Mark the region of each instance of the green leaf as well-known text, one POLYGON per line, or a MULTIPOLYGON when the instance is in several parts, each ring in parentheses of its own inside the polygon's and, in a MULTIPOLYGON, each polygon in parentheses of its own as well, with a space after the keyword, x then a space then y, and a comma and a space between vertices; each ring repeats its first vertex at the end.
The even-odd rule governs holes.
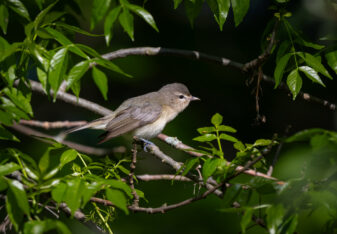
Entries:
POLYGON ((62 167, 66 164, 76 159, 77 158, 77 154, 78 154, 76 150, 72 149, 69 149, 62 153, 60 160, 60 163, 62 167))
POLYGON ((29 119, 29 116, 27 114, 16 107, 15 104, 8 99, 4 97, 0 97, 0 98, 2 102, 2 108, 8 112, 6 113, 10 113, 13 117, 14 118, 18 120, 22 118, 23 119, 29 119))
POLYGON ((291 234, 296 233, 296 229, 298 222, 298 214, 296 214, 291 216, 290 216, 287 220, 282 226, 282 231, 281 233, 291 234))
POLYGON ((216 113, 216 114, 212 116, 211 121, 212 124, 216 126, 218 126, 222 123, 223 119, 223 117, 218 113, 216 113))
POLYGON ((81 86, 81 80, 77 80, 79 81, 74 82, 71 87, 72 92, 75 94, 77 98, 79 97, 81 86))
POLYGON ((54 101, 56 100, 57 92, 59 88, 61 83, 65 77, 67 66, 68 61, 67 56, 68 49, 66 48, 61 48, 60 50, 55 53, 50 62, 50 66, 48 76, 48 81, 50 85, 54 92, 54 101))
POLYGON ((282 223, 283 218, 284 214, 284 207, 280 204, 278 205, 274 205, 267 208, 266 213, 267 217, 266 219, 267 223, 267 227, 269 231, 269 233, 279 233, 278 230, 278 228, 282 223))
MULTIPOLYGON (((13 123, 12 115, 9 113, 3 112, 5 111, 0 110, 0 123, 1 123, 7 126, 11 126, 13 123)), ((8 136, 8 135, 6 130, 2 130, 3 129, 1 125, 0 126, 1 129, 0 132, 2 131, 3 133, 1 135, 0 133, 0 138, 1 140, 1 136, 8 136), (4 133, 3 131, 5 131, 4 133)), ((11 140, 11 137, 10 138, 11 140)))
POLYGON ((11 162, 3 165, 0 165, 0 176, 3 176, 11 173, 21 168, 20 167, 18 164, 11 162))
POLYGON ((37 30, 40 26, 44 18, 51 9, 51 8, 55 6, 55 4, 59 1, 55 1, 52 3, 38 14, 35 19, 34 22, 34 26, 36 32, 37 30))
POLYGON ((224 133, 223 132, 220 136, 220 139, 233 142, 235 143, 239 141, 234 137, 229 135, 228 135, 224 133))
POLYGON ((311 55, 312 54, 301 52, 297 52, 296 54, 300 56, 307 64, 308 65, 318 72, 322 74, 331 79, 333 78, 331 76, 325 68, 321 63, 320 60, 311 55))
POLYGON ((20 209, 29 217, 30 217, 30 214, 28 201, 26 193, 24 189, 24 187, 19 181, 15 180, 9 180, 8 178, 7 182, 9 187, 9 190, 15 198, 17 204, 20 209))
POLYGON ((129 214, 129 212, 127 206, 127 199, 122 191, 121 191, 117 189, 113 189, 107 188, 106 191, 106 195, 108 200, 112 202, 116 207, 124 211, 126 213, 124 214, 129 214))
POLYGON ((50 60, 48 52, 42 47, 36 44, 32 43, 30 43, 29 48, 31 53, 40 64, 41 64, 44 71, 48 71, 49 64, 49 60, 50 60), (45 57, 48 56, 48 58, 45 57))
POLYGON ((72 180, 67 180, 67 188, 66 190, 63 198, 65 203, 67 204, 71 211, 72 216, 74 214, 76 210, 80 208, 82 199, 81 199, 83 191, 84 186, 83 182, 80 178, 76 178, 72 180))
POLYGON ((276 65, 276 67, 274 73, 275 85, 275 89, 279 85, 282 79, 284 72, 285 69, 287 65, 289 60, 292 55, 293 54, 289 53, 285 55, 279 60, 279 61, 276 65))
POLYGON ((223 131, 227 132, 236 133, 237 131, 237 130, 229 126, 223 125, 221 125, 217 127, 218 131, 223 131))
POLYGON ((278 64, 281 58, 285 55, 288 50, 289 52, 290 45, 291 47, 291 42, 288 40, 286 40, 282 42, 279 47, 277 51, 276 58, 276 64, 278 64))
POLYGON ((129 196, 130 198, 134 197, 132 195, 132 191, 131 189, 125 182, 116 180, 104 180, 104 183, 109 185, 113 188, 119 189, 125 192, 125 194, 129 196))
POLYGON ((207 134, 193 138, 194 141, 205 142, 213 141, 213 140, 217 139, 216 135, 212 134, 207 134))
POLYGON ((229 9, 230 7, 230 0, 217 0, 219 15, 218 17, 219 21, 218 23, 221 31, 222 31, 223 27, 224 24, 227 18, 229 9))
POLYGON ((179 5, 180 5, 183 0, 173 0, 174 4, 174 9, 177 9, 179 5))
POLYGON ((307 129, 299 132, 290 137, 289 137, 284 141, 288 143, 302 141, 307 141, 313 137, 313 136, 318 134, 322 134, 326 132, 326 130, 318 128, 313 128, 311 129, 307 129))
POLYGON ((246 229, 249 223, 251 222, 253 213, 253 209, 252 208, 248 208, 246 209, 245 210, 245 211, 240 223, 242 233, 245 233, 246 231, 246 229))
POLYGON ((72 87, 73 84, 81 79, 84 74, 86 73, 89 68, 90 64, 90 62, 89 60, 85 60, 78 63, 70 69, 70 70, 66 79, 67 83, 67 88, 72 87))
POLYGON ((26 222, 24 225, 23 233, 28 234, 34 234, 51 233, 55 233, 51 231, 56 229, 57 233, 67 234, 71 234, 71 232, 65 224, 60 221, 56 220, 46 219, 47 220, 38 221, 34 220, 26 222))
POLYGON ((298 69, 293 69, 295 70, 291 71, 287 78, 287 84, 293 96, 293 99, 294 101, 297 95, 300 91, 302 86, 302 79, 299 74, 298 69))
POLYGON ((2 90, 11 100, 14 104, 27 113, 31 116, 33 116, 33 113, 29 98, 24 96, 22 92, 19 90, 15 88, 11 88, 11 89, 6 88, 2 90))
POLYGON ((22 210, 19 208, 17 199, 15 195, 12 191, 13 190, 8 189, 7 191, 6 202, 6 210, 10 220, 14 227, 17 232, 18 232, 19 228, 19 226, 21 223, 23 219, 24 214, 22 210))
POLYGON ((203 128, 198 128, 197 131, 201 134, 209 133, 214 132, 216 131, 215 127, 201 127, 203 128))
POLYGON ((44 24, 46 25, 51 23, 55 21, 67 13, 64 11, 51 11, 53 12, 49 12, 44 18, 43 23, 44 24))
POLYGON ((50 151, 54 148, 52 147, 48 147, 47 149, 42 156, 39 161, 39 169, 42 175, 43 174, 44 174, 47 170, 50 164, 50 151))
POLYGON ((110 61, 109 61, 105 59, 94 59, 94 60, 97 64, 110 70, 118 73, 130 78, 132 78, 132 76, 128 74, 123 71, 116 65, 110 61))
POLYGON ((141 7, 133 4, 126 4, 126 7, 142 18, 146 22, 154 29, 158 32, 159 32, 158 28, 157 27, 153 17, 148 11, 141 7))
POLYGON ((132 13, 131 15, 128 9, 124 8, 122 13, 119 16, 119 21, 123 28, 127 33, 131 39, 133 42, 134 40, 134 26, 132 13))
POLYGON ((99 89, 101 93, 105 100, 107 100, 108 84, 107 78, 104 72, 95 67, 93 67, 92 70, 92 74, 94 81, 96 85, 99 89))
POLYGON ((313 81, 313 82, 318 83, 324 87, 325 87, 325 86, 318 74, 314 69, 308 66, 303 66, 299 67, 299 70, 303 72, 307 77, 313 81))
POLYGON ((272 140, 266 139, 259 139, 255 141, 254 146, 267 146, 271 144, 272 142, 272 140))
POLYGON ((9 20, 9 15, 7 7, 4 4, 0 4, 0 27, 1 27, 4 34, 7 34, 7 27, 9 20))
POLYGON ((59 183, 51 192, 53 200, 54 200, 58 203, 62 203, 60 202, 64 201, 65 191, 66 193, 67 185, 64 183, 59 183))
POLYGON ((204 0, 198 0, 190 1, 192 0, 188 0, 184 2, 185 4, 185 8, 186 14, 188 18, 191 25, 192 28, 194 24, 194 22, 195 18, 196 19, 200 12, 204 2, 204 0))
POLYGON ((235 143, 234 143, 233 147, 241 152, 246 150, 246 148, 244 144, 240 141, 239 141, 235 143))
POLYGON ((109 45, 111 39, 113 34, 112 35, 113 29, 113 25, 117 18, 120 12, 121 8, 121 6, 117 6, 119 7, 116 7, 109 12, 105 20, 104 25, 104 33, 107 46, 108 45, 109 45))
POLYGON ((14 11, 21 16, 25 18, 29 21, 30 21, 30 17, 28 12, 26 8, 21 1, 17 0, 6 0, 6 3, 7 1, 9 7, 14 11))
POLYGON ((55 25, 59 27, 61 27, 69 31, 79 33, 87 36, 98 37, 103 36, 99 34, 96 34, 90 33, 78 27, 72 25, 66 24, 62 22, 57 22, 52 25, 55 25))
POLYGON ((6 75, 5 73, 5 77, 7 81, 9 86, 12 87, 16 78, 17 78, 16 73, 16 64, 12 64, 8 69, 6 75))
POLYGON ((337 74, 337 50, 335 51, 333 51, 325 54, 325 57, 329 66, 333 69, 336 74, 337 74))
POLYGON ((111 1, 112 0, 93 0, 93 3, 91 11, 91 22, 90 26, 91 30, 93 30, 97 23, 102 19, 109 8, 111 1))
POLYGON ((185 168, 182 174, 182 176, 183 176, 187 175, 189 171, 199 164, 199 158, 193 158, 189 160, 185 163, 185 168))
POLYGON ((221 163, 221 159, 217 158, 208 158, 205 162, 202 167, 202 175, 205 183, 209 177, 213 175, 217 168, 220 163, 221 163))
POLYGON ((235 26, 237 27, 242 21, 244 17, 248 11, 250 3, 250 0, 231 0, 234 17, 235 26))
POLYGON ((36 68, 37 70, 37 75, 40 82, 42 86, 44 91, 45 91, 46 94, 47 92, 47 73, 38 67, 36 68))
POLYGON ((82 194, 82 206, 81 206, 83 209, 85 205, 95 193, 101 189, 102 185, 102 183, 100 182, 95 182, 95 181, 91 183, 85 183, 85 190, 82 194))

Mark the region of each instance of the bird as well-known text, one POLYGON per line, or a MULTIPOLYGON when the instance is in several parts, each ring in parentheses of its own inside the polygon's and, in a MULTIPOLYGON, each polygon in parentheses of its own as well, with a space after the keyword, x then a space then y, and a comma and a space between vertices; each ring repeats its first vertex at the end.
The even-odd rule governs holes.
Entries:
POLYGON ((163 130, 167 123, 171 121, 188 106, 191 101, 200 100, 199 98, 191 95, 187 87, 181 83, 171 83, 164 86, 157 91, 138 96, 125 100, 113 113, 98 119, 92 121, 86 124, 69 130, 64 133, 67 134, 85 129, 101 129, 106 131, 100 136, 101 140, 97 143, 99 144, 103 143, 113 138, 130 132, 133 136, 142 140, 147 144, 153 144, 149 140, 157 136, 163 130))

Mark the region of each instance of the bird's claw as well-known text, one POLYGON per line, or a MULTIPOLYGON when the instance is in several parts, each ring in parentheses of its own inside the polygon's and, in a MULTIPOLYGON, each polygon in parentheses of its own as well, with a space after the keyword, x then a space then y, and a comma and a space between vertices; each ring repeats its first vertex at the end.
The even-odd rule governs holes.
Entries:
POLYGON ((143 140, 144 145, 143 149, 145 152, 149 152, 148 151, 147 147, 150 145, 154 145, 154 143, 150 141, 143 138, 139 138, 142 142, 143 140))

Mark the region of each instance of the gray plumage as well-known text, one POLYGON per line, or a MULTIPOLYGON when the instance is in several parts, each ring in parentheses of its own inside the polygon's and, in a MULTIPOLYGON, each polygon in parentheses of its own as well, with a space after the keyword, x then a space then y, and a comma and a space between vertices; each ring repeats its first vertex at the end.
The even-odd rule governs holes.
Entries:
POLYGON ((187 107, 191 100, 200 100, 197 98, 192 96, 185 85, 178 83, 174 83, 163 86, 160 90, 135 97, 126 100, 110 115, 101 118, 79 127, 66 131, 66 134, 88 128, 103 129, 106 131, 102 136, 102 140, 98 143, 102 143, 114 137, 116 137, 129 132, 133 132, 133 135, 141 138, 150 139, 158 135, 163 129, 167 123, 173 119, 182 111, 187 107))

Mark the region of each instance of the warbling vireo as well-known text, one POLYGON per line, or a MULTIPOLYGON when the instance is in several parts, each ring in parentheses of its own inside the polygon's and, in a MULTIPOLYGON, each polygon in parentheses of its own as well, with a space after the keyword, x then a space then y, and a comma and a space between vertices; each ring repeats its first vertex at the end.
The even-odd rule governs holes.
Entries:
POLYGON ((166 124, 172 120, 189 105, 190 101, 199 100, 199 98, 192 96, 186 86, 180 83, 173 83, 163 86, 160 90, 135 97, 126 100, 111 114, 98 119, 81 126, 69 130, 65 132, 66 134, 88 128, 98 129, 102 129, 106 131, 102 136, 102 140, 98 143, 102 143, 110 139, 121 135, 130 132, 136 137, 144 139, 150 139, 158 135, 164 128, 166 124))

